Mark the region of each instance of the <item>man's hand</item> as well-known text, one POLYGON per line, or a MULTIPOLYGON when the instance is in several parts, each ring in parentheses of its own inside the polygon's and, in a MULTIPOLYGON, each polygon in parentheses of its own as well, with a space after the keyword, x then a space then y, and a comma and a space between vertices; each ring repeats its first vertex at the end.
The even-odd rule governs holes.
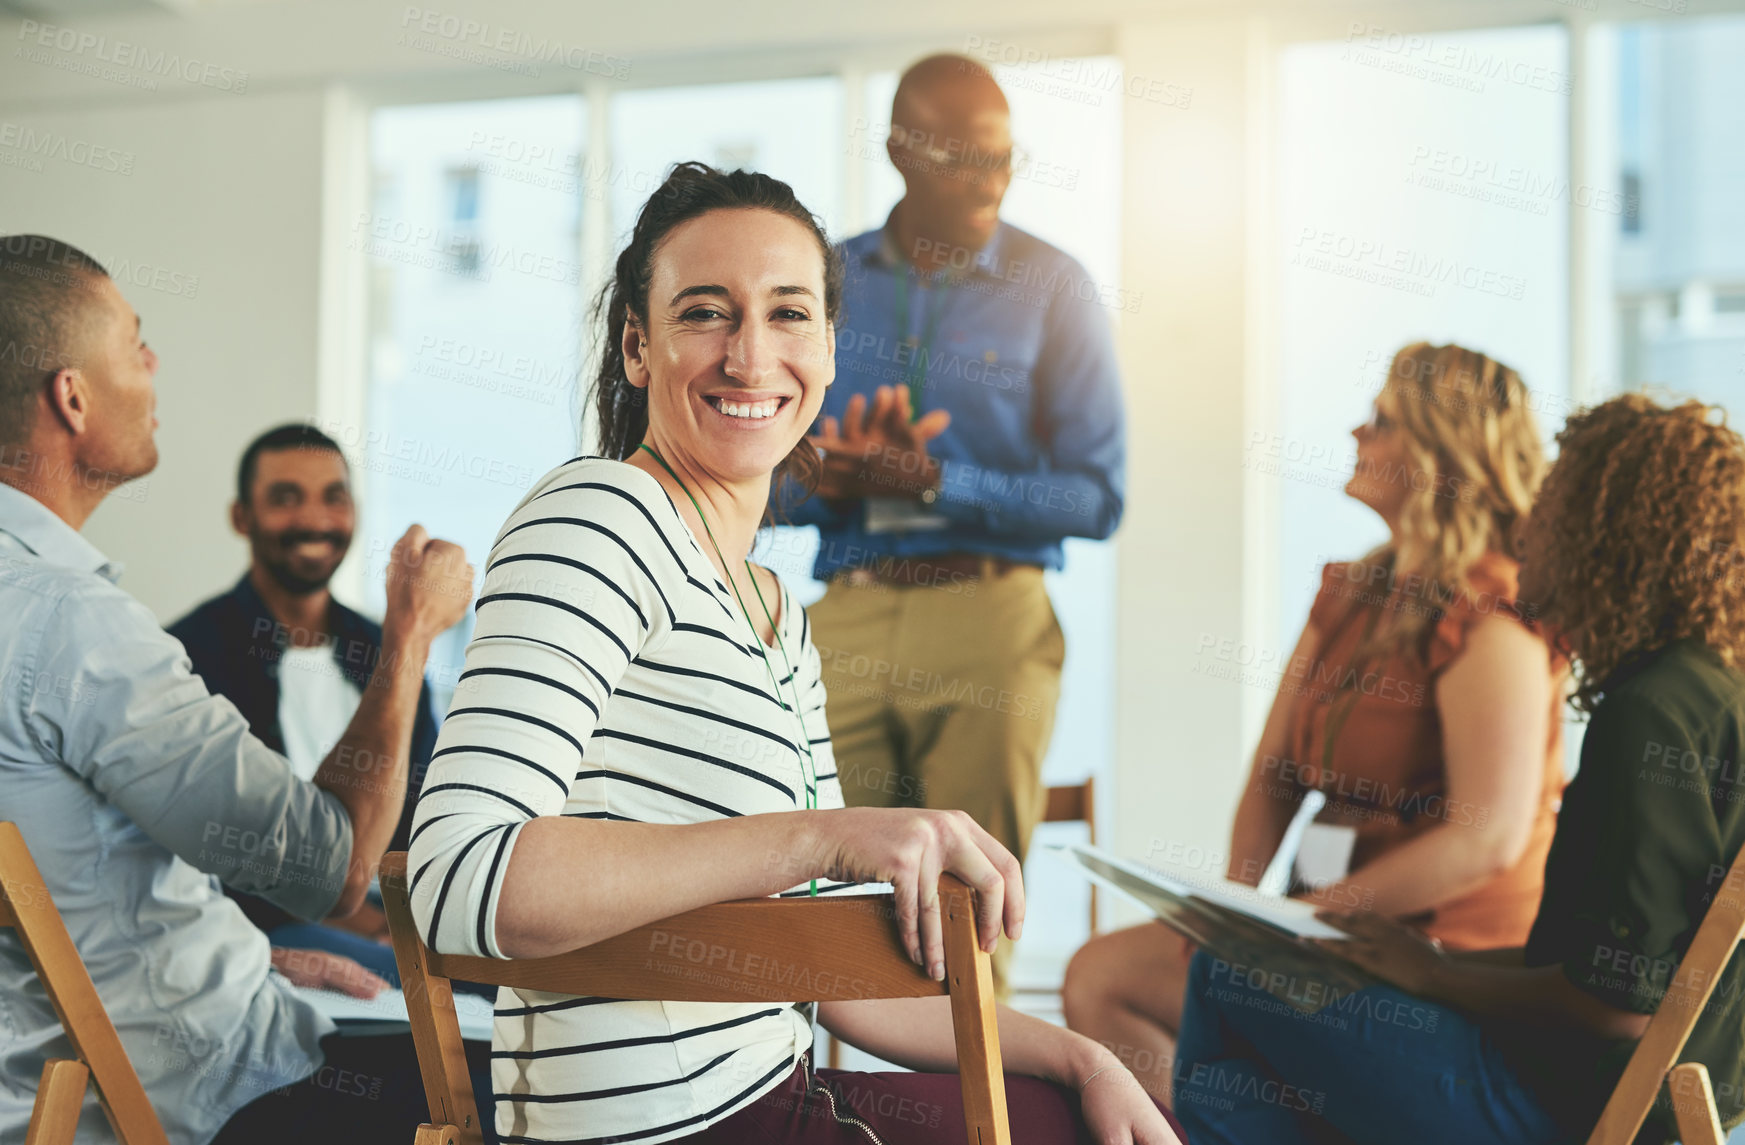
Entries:
POLYGON ((877 388, 870 411, 863 394, 851 397, 840 426, 834 417, 824 417, 820 433, 808 439, 822 454, 823 471, 817 495, 828 500, 874 496, 918 498, 924 490, 938 487, 940 464, 928 454, 927 445, 949 426, 950 412, 933 410, 913 422, 908 388, 883 386, 877 388))
POLYGON ((327 924, 341 930, 385 944, 391 943, 391 936, 385 911, 367 902, 346 918, 329 920, 327 924))
POLYGON ((366 1000, 372 999, 390 984, 351 958, 319 950, 273 947, 271 953, 272 965, 293 984, 300 987, 338 991, 349 996, 366 1000))
POLYGON ((383 630, 393 630, 397 635, 427 644, 463 617, 472 596, 474 570, 460 546, 444 540, 430 538, 422 526, 414 524, 394 545, 386 573, 387 609, 383 630))

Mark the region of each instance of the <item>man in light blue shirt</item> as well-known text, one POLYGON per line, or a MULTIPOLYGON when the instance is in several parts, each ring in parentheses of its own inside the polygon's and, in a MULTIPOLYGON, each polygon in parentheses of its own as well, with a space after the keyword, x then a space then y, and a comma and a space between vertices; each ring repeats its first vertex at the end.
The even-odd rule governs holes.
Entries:
MULTIPOLYGON (((114 585, 119 569, 77 532, 109 491, 155 468, 155 354, 140 338, 140 320, 101 266, 69 245, 36 235, 0 237, 0 614, 0 819, 16 822, 171 1141, 204 1145, 246 1105, 272 1090, 315 1077, 333 1057, 333 1025, 293 993, 263 935, 219 889, 222 883, 259 895, 302 917, 343 916, 357 908, 400 816, 409 742, 430 641, 458 619, 470 596, 472 572, 460 550, 413 527, 398 545, 390 572, 383 654, 347 733, 308 783, 250 734, 244 717, 191 674, 184 651, 145 607, 114 585)), ((75 1056, 14 931, 0 931, 0 1139, 22 1140, 44 1059, 75 1056)), ((92 1093, 78 1127, 80 1142, 114 1139, 92 1093)), ((280 966, 309 985, 329 984, 319 959, 280 966)), ((285 1124, 295 1124, 300 1094, 268 1102, 285 1124)))

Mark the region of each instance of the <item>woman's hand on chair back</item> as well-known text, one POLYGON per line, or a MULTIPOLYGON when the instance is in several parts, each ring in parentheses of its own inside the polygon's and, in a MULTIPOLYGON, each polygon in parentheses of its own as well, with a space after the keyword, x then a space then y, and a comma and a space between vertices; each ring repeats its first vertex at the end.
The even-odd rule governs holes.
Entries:
POLYGON ((836 880, 892 883, 898 924, 908 955, 939 981, 946 974, 938 883, 942 874, 953 874, 978 893, 977 935, 980 946, 991 954, 1002 930, 1014 940, 1020 936, 1025 910, 1021 865, 1012 854, 964 811, 880 808, 850 808, 820 813, 829 820, 824 835, 830 849, 826 874, 836 880))

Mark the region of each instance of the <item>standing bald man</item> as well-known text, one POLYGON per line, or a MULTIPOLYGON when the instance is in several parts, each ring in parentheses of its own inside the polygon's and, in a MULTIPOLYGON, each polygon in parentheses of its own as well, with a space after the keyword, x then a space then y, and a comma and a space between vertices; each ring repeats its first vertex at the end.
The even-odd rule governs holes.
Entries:
MULTIPOLYGON (((1040 770, 1050 737, 1066 648, 1044 585, 1043 570, 1062 567, 1065 537, 1110 537, 1123 512, 1123 417, 1114 349, 1095 285, 1072 257, 998 218, 1015 167, 1008 104, 988 69, 964 56, 939 55, 917 62, 902 76, 894 101, 886 153, 904 178, 905 192, 883 227, 846 241, 845 323, 837 333, 837 373, 814 441, 825 463, 819 492, 803 502, 791 488, 781 498, 792 521, 821 528, 815 575, 830 586, 810 612, 828 691, 830 731, 848 804, 965 809, 1021 859, 1045 805, 1040 770)), ((997 991, 1007 995, 1010 945, 1003 938, 993 961, 997 991)))

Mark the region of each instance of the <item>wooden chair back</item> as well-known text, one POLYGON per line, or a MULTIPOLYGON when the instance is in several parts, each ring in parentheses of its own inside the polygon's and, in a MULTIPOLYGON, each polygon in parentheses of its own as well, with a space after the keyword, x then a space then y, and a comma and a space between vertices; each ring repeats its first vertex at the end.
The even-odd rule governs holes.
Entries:
POLYGON ((95 1083, 100 1104, 121 1145, 168 1145, 167 1138, 15 822, 0 822, 0 927, 13 929, 31 962, 75 1052, 77 1059, 54 1059, 45 1063, 25 1140, 27 1145, 70 1145, 77 1125, 88 1081, 95 1083))
POLYGON ((1665 1082, 1668 1086, 1682 1145, 1723 1145, 1726 1136, 1722 1131, 1707 1068, 1696 1062, 1675 1065, 1719 978, 1745 933, 1745 853, 1742 849, 1714 897, 1688 949, 1588 1141, 1588 1145, 1631 1145, 1665 1082))
POLYGON ((413 921, 407 889, 405 852, 385 855, 379 877, 431 1117, 417 1141, 477 1145, 482 1140, 450 985, 454 979, 569 994, 629 999, 720 1002, 784 1000, 797 973, 767 974, 768 967, 805 972, 813 987, 800 1002, 948 995, 953 1018, 969 1145, 1011 1145, 997 1032, 989 956, 977 946, 974 894, 951 875, 940 880, 947 980, 937 983, 909 960, 898 939, 892 895, 749 900, 705 906, 568 953, 547 958, 507 960, 437 954, 424 945, 413 921))

